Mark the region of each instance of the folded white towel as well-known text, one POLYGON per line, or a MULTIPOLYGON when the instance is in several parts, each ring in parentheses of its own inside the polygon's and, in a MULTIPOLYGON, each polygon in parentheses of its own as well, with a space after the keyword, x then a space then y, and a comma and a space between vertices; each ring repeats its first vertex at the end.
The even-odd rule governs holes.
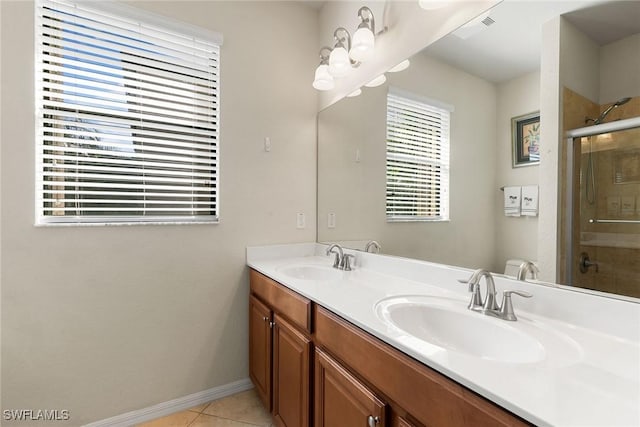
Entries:
POLYGON ((538 185, 533 185, 531 186, 523 186, 521 192, 522 202, 522 206, 521 211, 524 216, 538 216, 538 185))
POLYGON ((521 210, 521 187, 504 187, 504 212, 505 216, 519 217, 521 210))

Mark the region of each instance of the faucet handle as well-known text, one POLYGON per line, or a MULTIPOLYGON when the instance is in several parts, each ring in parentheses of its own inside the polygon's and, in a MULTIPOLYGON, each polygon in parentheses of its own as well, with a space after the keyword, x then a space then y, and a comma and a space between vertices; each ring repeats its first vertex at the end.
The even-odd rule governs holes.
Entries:
POLYGON ((511 297, 512 293, 526 298, 530 298, 533 296, 530 292, 509 290, 503 292, 503 297, 501 306, 500 311, 500 317, 505 320, 516 321, 517 319, 514 312, 511 297))
POLYGON ((458 282, 464 284, 468 284, 468 292, 473 292, 473 283, 471 283, 469 279, 457 279, 458 282))
POLYGON ((350 259, 355 259, 355 256, 351 254, 344 254, 342 259, 342 263, 340 269, 344 270, 345 271, 351 271, 352 269, 350 262, 350 259))

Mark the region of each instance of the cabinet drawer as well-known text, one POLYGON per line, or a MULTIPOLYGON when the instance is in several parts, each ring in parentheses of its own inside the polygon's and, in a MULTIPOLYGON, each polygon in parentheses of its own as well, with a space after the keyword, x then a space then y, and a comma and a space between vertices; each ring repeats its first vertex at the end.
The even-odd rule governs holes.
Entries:
POLYGON ((507 426, 524 426, 528 424, 516 416, 384 343, 356 327, 351 325, 329 311, 318 306, 315 311, 315 333, 316 343, 334 355, 353 371, 365 378, 376 389, 391 400, 400 403, 404 409, 421 423, 428 426, 463 426, 484 427, 507 426))
POLYGON ((252 269, 250 272, 250 291, 269 306, 276 312, 287 318, 295 325, 308 333, 311 333, 311 302, 307 299, 271 279, 252 269))

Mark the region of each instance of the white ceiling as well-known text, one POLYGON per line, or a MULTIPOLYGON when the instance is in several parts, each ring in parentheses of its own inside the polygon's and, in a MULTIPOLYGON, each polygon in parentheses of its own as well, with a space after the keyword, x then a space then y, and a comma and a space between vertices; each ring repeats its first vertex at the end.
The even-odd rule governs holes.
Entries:
POLYGON ((539 69, 541 48, 541 25, 559 15, 563 15, 578 28, 600 45, 604 45, 640 32, 640 0, 612 1, 598 0, 538 1, 506 0, 493 8, 489 16, 496 22, 489 26, 482 25, 483 30, 465 39, 461 39, 452 33, 426 48, 423 52, 444 62, 495 83, 512 79, 526 73, 539 69))

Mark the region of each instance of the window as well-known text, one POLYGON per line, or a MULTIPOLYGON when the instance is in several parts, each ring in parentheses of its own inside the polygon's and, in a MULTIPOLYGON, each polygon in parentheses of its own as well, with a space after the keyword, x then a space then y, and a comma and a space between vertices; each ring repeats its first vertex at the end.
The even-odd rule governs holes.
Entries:
POLYGON ((415 95, 391 89, 387 97, 386 206, 387 221, 419 221, 448 220, 449 162, 449 127, 450 113, 454 109, 439 102, 419 98, 415 95))
POLYGON ((219 49, 222 36, 109 2, 74 3, 63 0, 41 0, 36 7, 36 76, 37 136, 36 223, 216 222, 218 218, 219 72, 219 49))

